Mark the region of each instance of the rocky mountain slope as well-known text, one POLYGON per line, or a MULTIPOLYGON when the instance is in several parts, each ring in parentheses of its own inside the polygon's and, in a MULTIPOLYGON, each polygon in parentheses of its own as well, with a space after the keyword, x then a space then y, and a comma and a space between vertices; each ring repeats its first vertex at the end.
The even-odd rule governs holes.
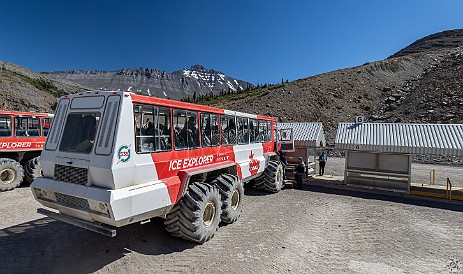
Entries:
POLYGON ((8 62, 0 61, 0 109, 11 110, 47 112, 52 112, 58 97, 67 94, 89 89, 78 84, 61 81, 56 81, 38 73, 35 73, 28 69, 8 62))
POLYGON ((322 74, 284 84, 267 87, 211 99, 202 103, 228 109, 274 116, 283 121, 322 121, 328 138, 332 142, 339 122, 354 121, 355 116, 365 116, 368 121, 389 122, 450 123, 463 123, 463 30, 454 30, 431 35, 421 39, 388 58, 384 60, 322 74))
POLYGON ((94 89, 115 90, 127 90, 143 94, 162 98, 179 99, 196 96, 214 94, 219 94, 223 91, 233 90, 233 91, 245 89, 253 84, 232 78, 218 71, 208 69, 200 65, 196 65, 189 68, 187 68, 170 73, 159 70, 146 68, 132 69, 123 69, 116 71, 86 71, 80 70, 48 72, 43 72, 43 75, 58 80, 64 80, 77 83, 94 89))

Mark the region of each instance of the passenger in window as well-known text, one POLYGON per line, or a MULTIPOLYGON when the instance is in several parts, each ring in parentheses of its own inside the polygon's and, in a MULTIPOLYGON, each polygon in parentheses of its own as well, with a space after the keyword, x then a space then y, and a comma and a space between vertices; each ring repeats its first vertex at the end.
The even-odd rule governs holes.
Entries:
POLYGON ((235 118, 230 118, 229 121, 228 125, 229 137, 229 144, 236 144, 236 125, 234 119, 235 118))
POLYGON ((150 121, 149 118, 147 118, 145 124, 144 123, 143 128, 147 129, 149 125, 150 121))
POLYGON ((194 148, 199 147, 199 131, 197 127, 197 120, 195 116, 190 116, 188 120, 188 129, 191 130, 191 136, 192 138, 190 142, 190 139, 188 140, 189 148, 194 148))
POLYGON ((81 140, 82 140, 76 147, 77 151, 87 153, 91 151, 93 147, 96 129, 96 120, 94 116, 89 115, 84 117, 84 119, 82 128, 87 130, 85 130, 81 131, 81 140))
POLYGON ((211 134, 211 129, 210 120, 207 116, 204 121, 204 128, 202 132, 203 140, 203 146, 211 146, 211 142, 210 138, 211 134))
MULTIPOLYGON (((192 123, 189 121, 187 122, 186 122, 183 128, 180 132, 180 137, 181 137, 180 141, 182 145, 181 144, 181 148, 186 148, 193 147, 194 145, 193 137, 193 133, 191 129, 188 128, 188 124, 189 125, 192 123)), ((191 116, 190 118, 192 118, 191 116)))
POLYGON ((154 127, 153 123, 149 121, 146 126, 146 135, 153 135, 154 131, 154 127))
POLYGON ((175 146, 176 149, 183 149, 185 146, 185 140, 183 136, 182 137, 183 128, 182 130, 179 126, 175 126, 174 130, 175 146))

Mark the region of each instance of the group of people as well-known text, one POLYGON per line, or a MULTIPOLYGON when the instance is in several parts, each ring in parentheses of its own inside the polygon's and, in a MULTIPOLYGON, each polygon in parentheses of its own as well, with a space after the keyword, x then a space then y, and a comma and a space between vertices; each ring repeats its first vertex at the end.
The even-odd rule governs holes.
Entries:
MULTIPOLYGON (((298 189, 302 189, 302 182, 304 177, 307 172, 306 166, 304 161, 302 157, 298 157, 298 164, 295 168, 294 170, 296 183, 296 188, 298 189)), ((323 151, 319 156, 318 161, 319 159, 319 175, 322 176, 324 175, 325 166, 327 161, 327 154, 323 151)), ((278 152, 279 159, 283 166, 283 176, 284 180, 286 180, 286 176, 285 169, 288 164, 288 162, 284 154, 280 149, 278 152)))

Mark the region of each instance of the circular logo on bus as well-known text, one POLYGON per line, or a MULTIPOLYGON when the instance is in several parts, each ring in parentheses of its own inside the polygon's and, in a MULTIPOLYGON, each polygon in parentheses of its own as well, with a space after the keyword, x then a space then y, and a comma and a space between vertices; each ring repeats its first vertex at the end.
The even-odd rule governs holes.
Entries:
POLYGON ((127 162, 130 158, 131 157, 131 153, 130 146, 124 145, 123 145, 119 147, 118 152, 118 158, 119 162, 123 162, 123 163, 127 162))

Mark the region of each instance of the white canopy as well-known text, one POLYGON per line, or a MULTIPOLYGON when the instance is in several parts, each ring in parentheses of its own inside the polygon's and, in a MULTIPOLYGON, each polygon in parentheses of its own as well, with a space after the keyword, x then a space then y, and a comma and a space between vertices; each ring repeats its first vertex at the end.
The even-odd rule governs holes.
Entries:
POLYGON ((390 123, 364 123, 360 124, 350 123, 340 123, 336 135, 335 147, 340 149, 349 150, 388 152, 414 154, 427 154, 450 155, 458 156, 463 155, 463 124, 412 124, 390 123))

